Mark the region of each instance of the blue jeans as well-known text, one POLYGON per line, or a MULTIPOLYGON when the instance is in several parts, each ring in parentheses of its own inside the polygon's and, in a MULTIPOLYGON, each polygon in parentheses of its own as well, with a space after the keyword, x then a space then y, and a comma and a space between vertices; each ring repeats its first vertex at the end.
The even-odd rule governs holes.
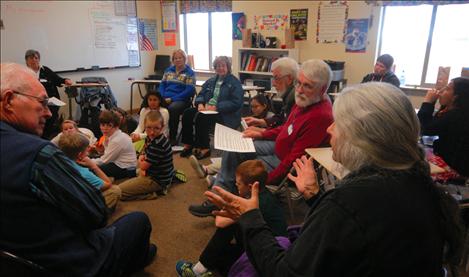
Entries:
POLYGON ((138 271, 142 270, 148 257, 147 258, 149 247, 149 240, 152 228, 151 224, 147 215, 142 212, 132 212, 120 218, 107 228, 115 228, 114 238, 112 248, 109 255, 100 271, 99 276, 128 276, 138 271))
POLYGON ((172 102, 167 108, 169 112, 169 126, 170 140, 175 140, 177 136, 178 129, 180 116, 181 116, 186 109, 190 107, 191 103, 189 100, 187 102, 181 101, 172 102))
POLYGON ((220 171, 217 175, 214 186, 219 186, 226 190, 236 194, 238 193, 235 183, 236 182, 235 175, 236 169, 239 164, 247 160, 257 159, 262 161, 266 168, 268 172, 269 172, 276 168, 281 162, 278 158, 274 153, 275 141, 261 140, 255 140, 254 144, 256 152, 254 153, 244 153, 230 152, 224 151, 222 154, 222 162, 220 171))

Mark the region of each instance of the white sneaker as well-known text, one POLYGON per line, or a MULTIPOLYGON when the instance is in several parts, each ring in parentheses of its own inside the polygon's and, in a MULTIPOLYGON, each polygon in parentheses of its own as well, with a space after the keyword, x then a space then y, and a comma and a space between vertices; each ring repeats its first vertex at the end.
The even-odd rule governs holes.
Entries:
POLYGON ((193 155, 192 154, 189 158, 190 163, 193 168, 196 172, 199 177, 200 178, 204 178, 207 174, 205 169, 202 164, 200 164, 196 157, 193 155))

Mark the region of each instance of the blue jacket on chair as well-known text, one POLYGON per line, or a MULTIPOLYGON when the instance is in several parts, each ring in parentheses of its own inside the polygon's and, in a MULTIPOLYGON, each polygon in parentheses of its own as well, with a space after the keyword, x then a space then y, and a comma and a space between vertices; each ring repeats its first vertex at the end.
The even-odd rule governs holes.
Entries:
MULTIPOLYGON (((243 104, 243 98, 244 94, 241 83, 234 75, 228 73, 225 77, 221 85, 216 107, 223 125, 231 128, 236 129, 240 126, 241 118, 241 111, 243 104)), ((202 89, 195 99, 195 105, 201 104, 205 104, 213 97, 215 86, 218 78, 218 74, 206 81, 202 87, 202 89)))

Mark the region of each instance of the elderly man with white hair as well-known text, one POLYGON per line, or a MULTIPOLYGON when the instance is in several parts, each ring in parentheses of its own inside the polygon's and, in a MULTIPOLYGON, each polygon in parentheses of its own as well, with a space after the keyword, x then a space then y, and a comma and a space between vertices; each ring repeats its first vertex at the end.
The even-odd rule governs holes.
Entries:
POLYGON ((295 83, 299 69, 299 65, 294 59, 287 57, 278 59, 272 63, 272 84, 276 90, 278 95, 282 100, 282 107, 274 116, 263 119, 259 119, 251 116, 244 118, 248 126, 262 127, 263 128, 268 127, 272 128, 282 124, 287 117, 288 117, 295 102, 295 83))
MULTIPOLYGON (((222 167, 213 186, 219 186, 231 192, 236 193, 235 176, 235 169, 243 161, 249 159, 260 159, 265 165, 269 172, 267 185, 278 185, 287 174, 295 160, 303 155, 306 148, 323 146, 329 144, 329 136, 326 131, 327 127, 333 122, 332 109, 331 103, 327 97, 326 92, 331 82, 332 73, 330 68, 324 61, 312 59, 305 62, 301 65, 298 75, 295 92, 295 103, 289 116, 283 124, 275 128, 270 129, 248 128, 244 133, 245 137, 255 138, 254 142, 256 153, 246 153, 224 152, 222 156, 222 167)), ((189 210, 193 215, 202 217, 211 215, 216 207, 206 200, 202 205, 190 205, 189 210)))
MULTIPOLYGON (((106 228, 108 212, 101 194, 87 181, 83 179, 70 160, 54 145, 49 141, 41 139, 46 120, 51 117, 49 102, 46 91, 31 70, 21 65, 10 63, 1 63, 0 134, 1 138, 0 179, 0 249, 29 260, 43 267, 48 272, 41 275, 100 276, 127 276, 141 269, 152 261, 156 253, 156 245, 148 243, 152 225, 145 213, 139 212, 128 214, 106 228)), ((10 268, 6 268, 7 275, 14 276, 18 274, 10 268)))

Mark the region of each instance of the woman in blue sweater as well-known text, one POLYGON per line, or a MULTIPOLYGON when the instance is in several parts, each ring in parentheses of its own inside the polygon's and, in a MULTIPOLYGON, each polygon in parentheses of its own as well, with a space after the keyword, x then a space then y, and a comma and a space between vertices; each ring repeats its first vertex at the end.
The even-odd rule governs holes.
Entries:
POLYGON ((191 105, 191 100, 195 92, 195 75, 193 71, 186 63, 187 58, 186 54, 183 50, 179 49, 173 52, 172 57, 173 65, 166 69, 161 83, 159 87, 159 92, 166 103, 169 114, 169 131, 171 144, 176 144, 177 133, 180 115, 191 105))
POLYGON ((224 56, 220 56, 214 60, 213 65, 217 75, 211 78, 204 83, 201 91, 195 99, 196 108, 187 109, 184 113, 182 120, 182 142, 184 145, 184 149, 181 153, 182 158, 190 156, 194 147, 196 148, 196 158, 201 159, 210 156, 209 142, 209 134, 208 130, 212 129, 214 124, 218 122, 228 127, 235 129, 239 127, 241 120, 241 110, 243 103, 243 91, 241 83, 235 76, 231 74, 231 63, 228 57, 224 56), (203 114, 207 111, 217 113, 203 114))

